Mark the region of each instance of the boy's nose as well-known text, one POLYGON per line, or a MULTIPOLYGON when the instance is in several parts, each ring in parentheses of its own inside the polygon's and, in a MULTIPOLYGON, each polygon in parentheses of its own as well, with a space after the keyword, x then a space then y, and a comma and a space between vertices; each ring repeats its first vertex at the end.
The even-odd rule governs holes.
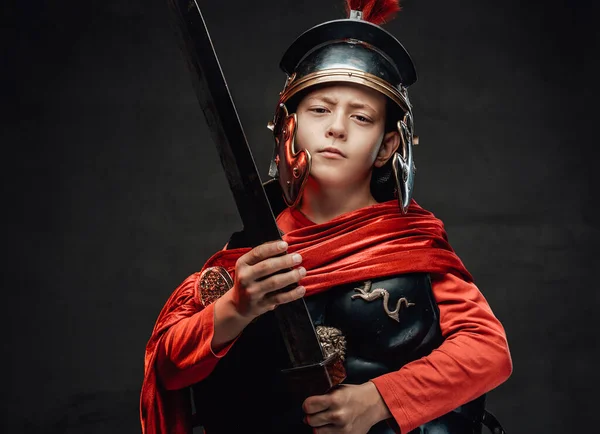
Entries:
POLYGON ((344 139, 346 136, 346 129, 341 119, 337 118, 329 127, 327 130, 326 134, 328 137, 332 137, 338 139, 344 139))
POLYGON ((342 130, 330 129, 329 129, 327 133, 328 137, 332 137, 341 139, 345 138, 345 134, 342 130))

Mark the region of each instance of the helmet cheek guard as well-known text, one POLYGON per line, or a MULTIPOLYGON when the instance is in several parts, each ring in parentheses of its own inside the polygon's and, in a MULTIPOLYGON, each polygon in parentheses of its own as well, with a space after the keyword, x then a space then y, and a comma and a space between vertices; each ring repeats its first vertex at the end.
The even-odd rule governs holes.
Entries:
POLYGON ((397 126, 401 142, 401 148, 400 153, 396 152, 393 157, 392 167, 395 180, 399 203, 402 214, 406 214, 411 200, 414 187, 414 178, 416 171, 413 158, 413 147, 414 141, 412 116, 407 111, 402 120, 398 121, 397 126))
POLYGON ((296 113, 289 114, 285 104, 281 103, 278 108, 273 122, 269 124, 269 129, 272 129, 275 139, 275 146, 274 153, 269 172, 269 176, 278 179, 286 206, 293 207, 297 205, 301 196, 301 193, 310 173, 311 161, 311 154, 306 150, 296 150, 295 143, 298 122, 296 113))

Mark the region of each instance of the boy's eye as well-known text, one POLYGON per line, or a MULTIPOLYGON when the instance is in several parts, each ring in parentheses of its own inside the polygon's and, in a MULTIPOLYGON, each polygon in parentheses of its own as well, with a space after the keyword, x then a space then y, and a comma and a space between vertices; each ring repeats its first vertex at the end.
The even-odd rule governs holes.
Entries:
POLYGON ((371 121, 370 119, 364 116, 359 115, 355 115, 355 120, 356 118, 359 122, 366 123, 370 123, 371 121))
POLYGON ((326 108, 320 107, 313 107, 315 108, 311 108, 310 110, 316 113, 327 113, 328 110, 326 108))

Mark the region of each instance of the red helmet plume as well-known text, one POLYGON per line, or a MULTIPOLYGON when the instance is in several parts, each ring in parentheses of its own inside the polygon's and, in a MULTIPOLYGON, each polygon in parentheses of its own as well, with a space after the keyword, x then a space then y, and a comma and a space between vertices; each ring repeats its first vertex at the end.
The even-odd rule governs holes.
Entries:
POLYGON ((379 25, 392 19, 401 8, 399 4, 399 0, 346 0, 346 8, 349 15, 351 10, 361 11, 363 20, 379 25))

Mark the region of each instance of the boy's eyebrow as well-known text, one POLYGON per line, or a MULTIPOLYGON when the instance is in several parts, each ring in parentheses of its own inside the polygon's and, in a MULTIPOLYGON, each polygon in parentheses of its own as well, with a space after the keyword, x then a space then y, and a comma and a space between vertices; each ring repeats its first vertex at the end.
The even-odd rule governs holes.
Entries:
POLYGON ((354 101, 356 102, 351 102, 350 101, 349 106, 353 108, 364 109, 368 109, 376 113, 377 112, 373 107, 368 104, 360 102, 354 101))
MULTIPOLYGON (((351 101, 348 105, 353 108, 362 109, 368 109, 376 113, 378 111, 368 104, 362 102, 356 101, 351 101)), ((318 95, 311 98, 315 99, 320 100, 326 103, 334 105, 338 103, 338 100, 334 98, 324 95, 318 95)))
POLYGON ((337 99, 334 98, 329 96, 323 95, 316 95, 311 98, 313 99, 320 100, 326 103, 334 105, 338 103, 337 99))

